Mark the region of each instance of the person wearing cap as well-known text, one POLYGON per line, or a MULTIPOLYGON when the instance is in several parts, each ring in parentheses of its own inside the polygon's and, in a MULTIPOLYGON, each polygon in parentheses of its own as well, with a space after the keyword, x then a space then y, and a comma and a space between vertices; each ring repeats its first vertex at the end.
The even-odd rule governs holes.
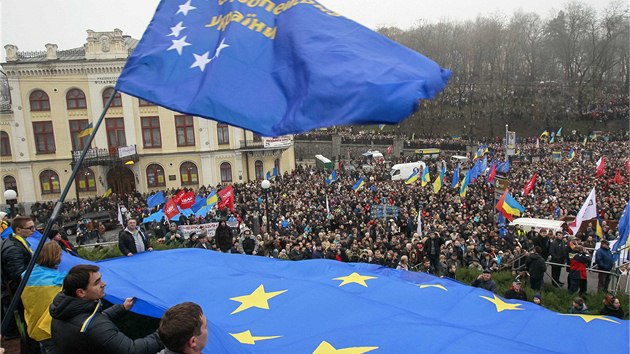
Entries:
POLYGON ((64 251, 72 255, 77 257, 79 256, 77 251, 74 245, 68 241, 67 237, 62 236, 62 235, 58 229, 54 229, 49 232, 48 237, 51 241, 56 241, 63 251, 64 251))
POLYGON ((603 292, 607 291, 609 285, 610 279, 611 274, 609 273, 612 269, 614 265, 613 256, 609 246, 609 242, 605 239, 601 241, 600 248, 596 252, 595 263, 600 271, 604 271, 598 273, 598 292, 603 292))
POLYGON ((5 212, 0 212, 0 233, 4 232, 10 225, 8 220, 7 213, 5 212))
POLYGON ((497 287, 496 283, 492 278, 492 274, 490 270, 486 269, 472 282, 471 286, 484 289, 489 291, 493 293, 496 292, 496 287, 497 287))
POLYGON ((258 250, 259 244, 258 240, 256 238, 252 233, 250 229, 245 228, 242 234, 239 238, 238 245, 238 249, 241 254, 256 255, 258 250))
POLYGON ((505 292, 504 297, 507 299, 515 299, 525 301, 527 301, 527 296, 525 292, 522 288, 522 284, 520 280, 519 279, 515 279, 512 284, 512 287, 511 287, 505 292))
POLYGON ((210 249, 208 245, 208 236, 206 231, 204 230, 203 230, 197 234, 197 242, 193 247, 193 248, 197 248, 209 250, 210 249))
POLYGON ((536 295, 533 295, 532 301, 535 305, 536 304, 540 306, 543 306, 542 301, 541 295, 539 294, 534 294, 536 295))
MULTIPOLYGON (((550 261, 553 263, 562 264, 566 264, 567 254, 567 246, 562 232, 556 232, 554 240, 550 243, 550 261)), ((553 286, 557 287, 561 287, 565 284, 560 281, 560 277, 563 266, 559 265, 552 265, 552 280, 553 286)))

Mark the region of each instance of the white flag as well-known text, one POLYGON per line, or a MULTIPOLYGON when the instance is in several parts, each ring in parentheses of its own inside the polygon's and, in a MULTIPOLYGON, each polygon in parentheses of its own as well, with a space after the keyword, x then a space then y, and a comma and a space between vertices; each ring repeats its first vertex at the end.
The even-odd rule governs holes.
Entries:
POLYGON ((585 220, 589 220, 597 217, 596 194, 595 188, 593 188, 577 215, 575 220, 569 225, 573 235, 575 235, 579 229, 581 224, 585 220))
POLYGON ((417 232, 420 237, 422 237, 422 221, 421 217, 422 213, 421 209, 418 210, 417 227, 417 232))
POLYGON ((118 205, 118 216, 117 216, 119 224, 124 227, 125 227, 123 219, 122 212, 120 205, 118 205))
POLYGON ((537 137, 536 142, 536 149, 539 149, 540 145, 539 147, 539 140, 537 137))
POLYGON ((328 197, 326 194, 326 206, 327 214, 330 214, 330 210, 329 205, 328 197))

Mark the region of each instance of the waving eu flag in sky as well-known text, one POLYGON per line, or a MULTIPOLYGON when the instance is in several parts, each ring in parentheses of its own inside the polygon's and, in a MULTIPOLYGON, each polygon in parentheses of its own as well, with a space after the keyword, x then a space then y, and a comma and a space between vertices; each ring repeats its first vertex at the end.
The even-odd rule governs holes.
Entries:
POLYGON ((413 113, 421 99, 432 98, 444 88, 451 73, 431 60, 326 8, 313 0, 269 1, 219 0, 161 1, 151 23, 127 62, 115 89, 176 111, 212 119, 250 130, 266 136, 276 136, 335 125, 397 123, 413 113))
MULTIPOLYGON (((347 263, 330 260, 314 260, 291 262, 263 257, 228 254, 199 249, 180 249, 165 251, 146 252, 130 257, 122 257, 97 263, 106 285, 106 300, 121 304, 126 297, 134 296, 138 299, 132 311, 159 318, 167 308, 185 301, 193 301, 201 305, 208 320, 208 343, 203 353, 315 353, 498 353, 626 353, 629 339, 628 321, 602 316, 559 314, 532 303, 504 299, 485 290, 471 287, 446 278, 439 278, 423 273, 396 270, 371 264, 347 263)), ((65 254, 60 270, 66 271, 74 264, 88 262, 65 254)))

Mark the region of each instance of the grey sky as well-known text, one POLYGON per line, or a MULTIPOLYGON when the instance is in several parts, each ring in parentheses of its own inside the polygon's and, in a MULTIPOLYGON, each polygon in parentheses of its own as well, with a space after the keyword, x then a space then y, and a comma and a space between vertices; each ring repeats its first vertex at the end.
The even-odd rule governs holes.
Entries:
MULTIPOLYGON (((85 30, 104 31, 119 28, 126 34, 139 39, 147 26, 160 0, 0 0, 0 44, 16 44, 20 51, 43 50, 46 43, 58 44, 59 49, 68 49, 82 46, 87 36, 85 30)), ((538 13, 543 17, 547 17, 552 9, 560 9, 567 2, 563 0, 319 0, 327 7, 370 28, 375 28, 382 25, 393 25, 403 28, 408 28, 421 18, 433 22, 443 19, 459 20, 473 19, 479 14, 502 14, 507 17, 519 9, 538 13)), ((609 4, 609 0, 581 0, 594 8, 600 12, 609 4)), ((3 47, 0 56, 0 61, 4 61, 5 52, 3 47)))

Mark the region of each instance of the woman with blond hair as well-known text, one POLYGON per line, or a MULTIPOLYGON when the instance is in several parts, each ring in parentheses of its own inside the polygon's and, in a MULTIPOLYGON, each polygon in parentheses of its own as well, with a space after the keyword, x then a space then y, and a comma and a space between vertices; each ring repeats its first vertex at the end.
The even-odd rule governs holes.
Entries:
POLYGON ((56 242, 48 242, 44 246, 37 260, 37 262, 28 280, 21 297, 25 310, 25 320, 27 325, 29 337, 39 342, 43 354, 56 354, 56 353, 51 337, 51 318, 48 308, 54 298, 61 290, 65 274, 58 271, 57 268, 61 261, 62 249, 56 242))

